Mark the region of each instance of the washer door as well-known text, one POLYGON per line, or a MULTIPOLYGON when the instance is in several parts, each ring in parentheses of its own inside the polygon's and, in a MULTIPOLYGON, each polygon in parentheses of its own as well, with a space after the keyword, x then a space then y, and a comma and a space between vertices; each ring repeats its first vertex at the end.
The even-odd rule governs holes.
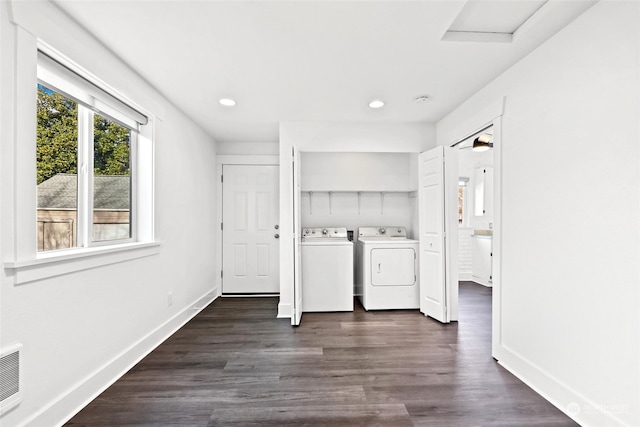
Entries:
POLYGON ((416 281, 415 267, 416 253, 413 248, 377 248, 371 250, 371 281, 373 286, 413 286, 416 281))

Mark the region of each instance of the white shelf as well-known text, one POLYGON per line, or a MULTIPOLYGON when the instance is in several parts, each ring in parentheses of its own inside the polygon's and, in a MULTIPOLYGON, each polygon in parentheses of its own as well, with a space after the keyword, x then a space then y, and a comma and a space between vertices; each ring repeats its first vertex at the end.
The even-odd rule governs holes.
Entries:
POLYGON ((361 212, 361 196, 363 193, 370 194, 379 194, 380 200, 380 213, 384 215, 384 201, 386 193, 406 193, 409 198, 417 197, 417 190, 316 190, 304 189, 300 192, 309 194, 309 213, 313 214, 313 193, 327 193, 329 197, 329 214, 332 215, 332 195, 335 193, 350 193, 357 194, 358 200, 358 216, 361 212))
POLYGON ((387 190, 383 189, 377 190, 338 190, 316 189, 301 189, 301 192, 306 193, 366 193, 411 193, 417 190, 399 189, 395 189, 387 190))

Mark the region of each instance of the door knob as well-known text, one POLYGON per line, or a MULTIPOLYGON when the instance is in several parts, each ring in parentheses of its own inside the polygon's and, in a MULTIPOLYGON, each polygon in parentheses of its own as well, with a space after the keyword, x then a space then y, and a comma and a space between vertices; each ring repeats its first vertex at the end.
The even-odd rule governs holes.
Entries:
POLYGON ((274 238, 278 239, 280 237, 279 234, 275 234, 274 237, 274 238))
POLYGON ((279 225, 276 224, 274 227, 274 229, 278 230, 279 229, 279 225))

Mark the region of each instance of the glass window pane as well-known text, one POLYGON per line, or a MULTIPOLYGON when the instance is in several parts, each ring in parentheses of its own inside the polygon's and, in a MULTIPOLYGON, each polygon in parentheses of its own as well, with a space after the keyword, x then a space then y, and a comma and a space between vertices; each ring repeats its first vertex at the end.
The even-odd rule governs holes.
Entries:
POLYGON ((37 115, 37 251, 43 251, 77 247, 77 209, 78 115, 78 106, 75 102, 58 93, 38 84, 37 115))
POLYGON ((96 113, 94 117, 94 153, 93 218, 92 241, 106 241, 122 239, 127 239, 131 237, 131 176, 130 163, 131 151, 130 142, 131 132, 128 128, 121 125, 96 113))

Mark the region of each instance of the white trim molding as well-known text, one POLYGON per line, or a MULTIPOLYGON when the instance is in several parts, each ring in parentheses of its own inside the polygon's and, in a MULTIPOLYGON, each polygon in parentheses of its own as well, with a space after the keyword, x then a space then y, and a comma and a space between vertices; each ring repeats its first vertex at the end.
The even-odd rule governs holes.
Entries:
POLYGON ((4 262, 4 269, 9 271, 9 275, 13 276, 14 284, 18 285, 90 269, 140 258, 159 254, 161 243, 154 242, 152 243, 130 243, 119 245, 103 246, 91 248, 84 248, 77 250, 63 250, 52 253, 40 254, 34 258, 4 262))
POLYGON ((278 311, 277 318, 285 318, 290 319, 291 317, 292 309, 291 304, 287 303, 279 303, 278 306, 278 311))

